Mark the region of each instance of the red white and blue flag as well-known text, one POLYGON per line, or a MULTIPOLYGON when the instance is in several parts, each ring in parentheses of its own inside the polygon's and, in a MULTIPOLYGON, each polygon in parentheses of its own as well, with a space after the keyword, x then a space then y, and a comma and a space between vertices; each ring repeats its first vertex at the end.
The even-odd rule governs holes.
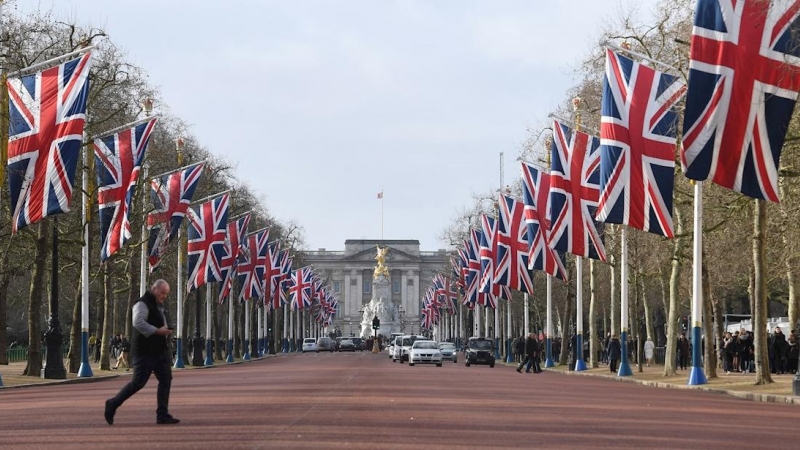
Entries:
POLYGON ((529 294, 533 294, 533 282, 532 271, 528 268, 529 262, 528 258, 529 248, 527 227, 524 221, 524 206, 523 202, 507 195, 500 193, 499 202, 500 212, 497 223, 495 239, 497 243, 497 251, 495 255, 495 266, 494 283, 529 294))
POLYGON ((683 130, 682 164, 687 177, 696 180, 710 179, 715 183, 754 198, 779 202, 777 183, 780 154, 800 87, 800 52, 797 45, 798 17, 800 13, 800 1, 794 0, 698 0, 691 43, 687 96, 683 130))
POLYGON ((48 216, 69 212, 69 205, 72 195, 76 168, 83 140, 91 61, 91 54, 87 52, 82 56, 33 74, 7 80, 9 99, 9 134, 7 166, 12 217, 11 224, 13 233, 48 216))
POLYGON ((157 120, 154 118, 114 134, 93 139, 93 144, 95 155, 96 176, 98 184, 98 199, 101 247, 100 251, 101 261, 106 260, 126 244, 132 235, 129 215, 131 204, 151 133, 157 120))
POLYGON ((495 261, 495 255, 498 245, 496 239, 496 220, 484 214, 481 217, 480 251, 481 273, 481 280, 479 284, 479 291, 485 295, 485 304, 493 308, 496 308, 498 298, 503 298, 507 300, 511 300, 511 292, 508 286, 501 285, 494 283, 495 261))
POLYGON ((464 301, 472 305, 478 304, 485 305, 485 298, 486 294, 480 293, 481 263, 479 259, 481 232, 473 228, 470 231, 470 238, 467 244, 466 250, 467 258, 467 271, 464 301))
POLYGON ((550 225, 548 209, 550 184, 550 175, 536 167, 523 161, 522 166, 522 185, 525 222, 528 230, 529 248, 528 258, 529 269, 542 271, 566 282, 567 276, 564 264, 563 255, 552 249, 550 243, 550 225))
POLYGON ((289 284, 289 289, 290 303, 292 310, 302 310, 312 306, 314 273, 310 267, 303 267, 292 272, 289 284))
POLYGON ((232 289, 233 279, 237 271, 238 263, 243 252, 248 250, 245 242, 250 219, 250 214, 246 214, 241 217, 228 223, 226 237, 226 253, 220 263, 221 268, 223 275, 223 279, 220 290, 218 299, 219 303, 223 303, 229 296, 232 289))
POLYGON ((607 49, 600 134, 601 153, 600 176, 601 193, 597 209, 597 220, 607 223, 622 224, 669 238, 673 238, 672 203, 674 176, 677 115, 676 106, 686 90, 684 83, 675 77, 634 61, 607 49))
POLYGON ((188 209, 188 227, 187 266, 188 280, 187 293, 192 291, 207 283, 224 281, 224 276, 221 265, 226 253, 227 230, 229 206, 229 195, 227 193, 188 209))
POLYGON ((282 275, 281 258, 281 254, 278 240, 268 243, 268 255, 264 278, 265 294, 265 301, 268 301, 273 309, 277 309, 281 306, 280 297, 277 292, 280 287, 280 283, 282 275))
POLYGON ((599 139, 571 128, 555 119, 553 126, 553 135, 550 181, 550 220, 551 224, 550 243, 553 248, 558 251, 605 261, 606 257, 600 229, 594 218, 599 197, 600 160, 599 139))
POLYGON ((176 237, 195 191, 204 168, 204 163, 197 163, 164 176, 151 180, 151 193, 154 211, 147 215, 147 226, 149 230, 148 249, 150 272, 152 273, 158 266, 168 244, 176 237))
POLYGON ((264 268, 264 259, 266 254, 269 235, 269 229, 264 229, 252 233, 247 236, 247 251, 244 252, 247 258, 240 262, 237 269, 238 278, 240 289, 240 300, 244 301, 253 298, 263 298, 262 283, 264 268))

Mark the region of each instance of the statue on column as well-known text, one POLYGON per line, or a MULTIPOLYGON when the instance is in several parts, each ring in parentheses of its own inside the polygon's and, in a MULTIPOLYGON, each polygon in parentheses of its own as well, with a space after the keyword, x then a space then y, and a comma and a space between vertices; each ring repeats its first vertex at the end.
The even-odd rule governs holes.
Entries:
POLYGON ((374 279, 378 279, 380 275, 382 275, 387 278, 389 278, 389 272, 387 267, 385 264, 386 260, 386 256, 388 252, 389 248, 385 247, 376 246, 377 251, 376 256, 377 265, 374 270, 374 279))

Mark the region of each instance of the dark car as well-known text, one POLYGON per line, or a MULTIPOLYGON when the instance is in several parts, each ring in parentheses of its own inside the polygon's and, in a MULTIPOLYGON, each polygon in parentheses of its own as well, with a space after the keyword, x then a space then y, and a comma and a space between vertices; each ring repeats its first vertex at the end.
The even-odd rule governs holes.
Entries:
POLYGON ((345 351, 349 351, 354 352, 355 350, 355 345, 351 339, 344 338, 339 341, 339 344, 338 351, 342 352, 345 351))
POLYGON ((356 337, 351 337, 353 338, 349 338, 353 341, 356 350, 363 351, 364 349, 364 342, 362 338, 356 337))
POLYGON ((493 368, 495 364, 494 349, 493 341, 486 338, 469 338, 465 352, 465 364, 468 368, 472 364, 479 364, 488 365, 493 368))

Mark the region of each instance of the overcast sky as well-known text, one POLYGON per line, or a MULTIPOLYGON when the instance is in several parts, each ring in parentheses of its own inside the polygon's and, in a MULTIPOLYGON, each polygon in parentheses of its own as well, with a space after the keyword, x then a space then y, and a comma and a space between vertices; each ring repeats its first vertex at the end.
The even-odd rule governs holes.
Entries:
POLYGON ((385 239, 419 239, 424 251, 447 246, 437 238, 459 209, 471 203, 471 195, 499 187, 499 152, 505 152, 505 182, 518 175, 517 157, 528 126, 540 125, 576 81, 572 72, 599 34, 600 24, 635 0, 508 1, 312 0, 271 1, 149 0, 21 0, 6 7, 20 16, 36 9, 50 10, 59 18, 102 27, 117 45, 127 50, 131 61, 145 69, 174 113, 192 125, 192 131, 203 145, 237 165, 237 176, 262 195, 274 216, 284 220, 294 219, 305 228, 308 248, 343 249, 345 239, 381 238, 381 203, 375 195, 384 190, 385 239))

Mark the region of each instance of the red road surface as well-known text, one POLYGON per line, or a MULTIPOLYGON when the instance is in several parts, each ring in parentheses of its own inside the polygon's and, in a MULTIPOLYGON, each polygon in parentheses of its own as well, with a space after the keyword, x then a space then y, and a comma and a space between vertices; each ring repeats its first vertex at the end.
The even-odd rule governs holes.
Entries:
POLYGON ((553 373, 519 374, 509 367, 466 366, 446 362, 442 368, 392 363, 385 353, 376 356, 366 352, 350 354, 309 354, 284 356, 238 365, 202 370, 174 371, 170 412, 183 421, 179 425, 155 426, 155 378, 118 410, 113 427, 103 420, 103 404, 130 378, 126 377, 93 383, 0 390, 0 448, 163 448, 326 448, 574 448, 793 448, 800 416, 798 406, 750 402, 712 393, 654 388, 588 377, 565 376, 553 373))

